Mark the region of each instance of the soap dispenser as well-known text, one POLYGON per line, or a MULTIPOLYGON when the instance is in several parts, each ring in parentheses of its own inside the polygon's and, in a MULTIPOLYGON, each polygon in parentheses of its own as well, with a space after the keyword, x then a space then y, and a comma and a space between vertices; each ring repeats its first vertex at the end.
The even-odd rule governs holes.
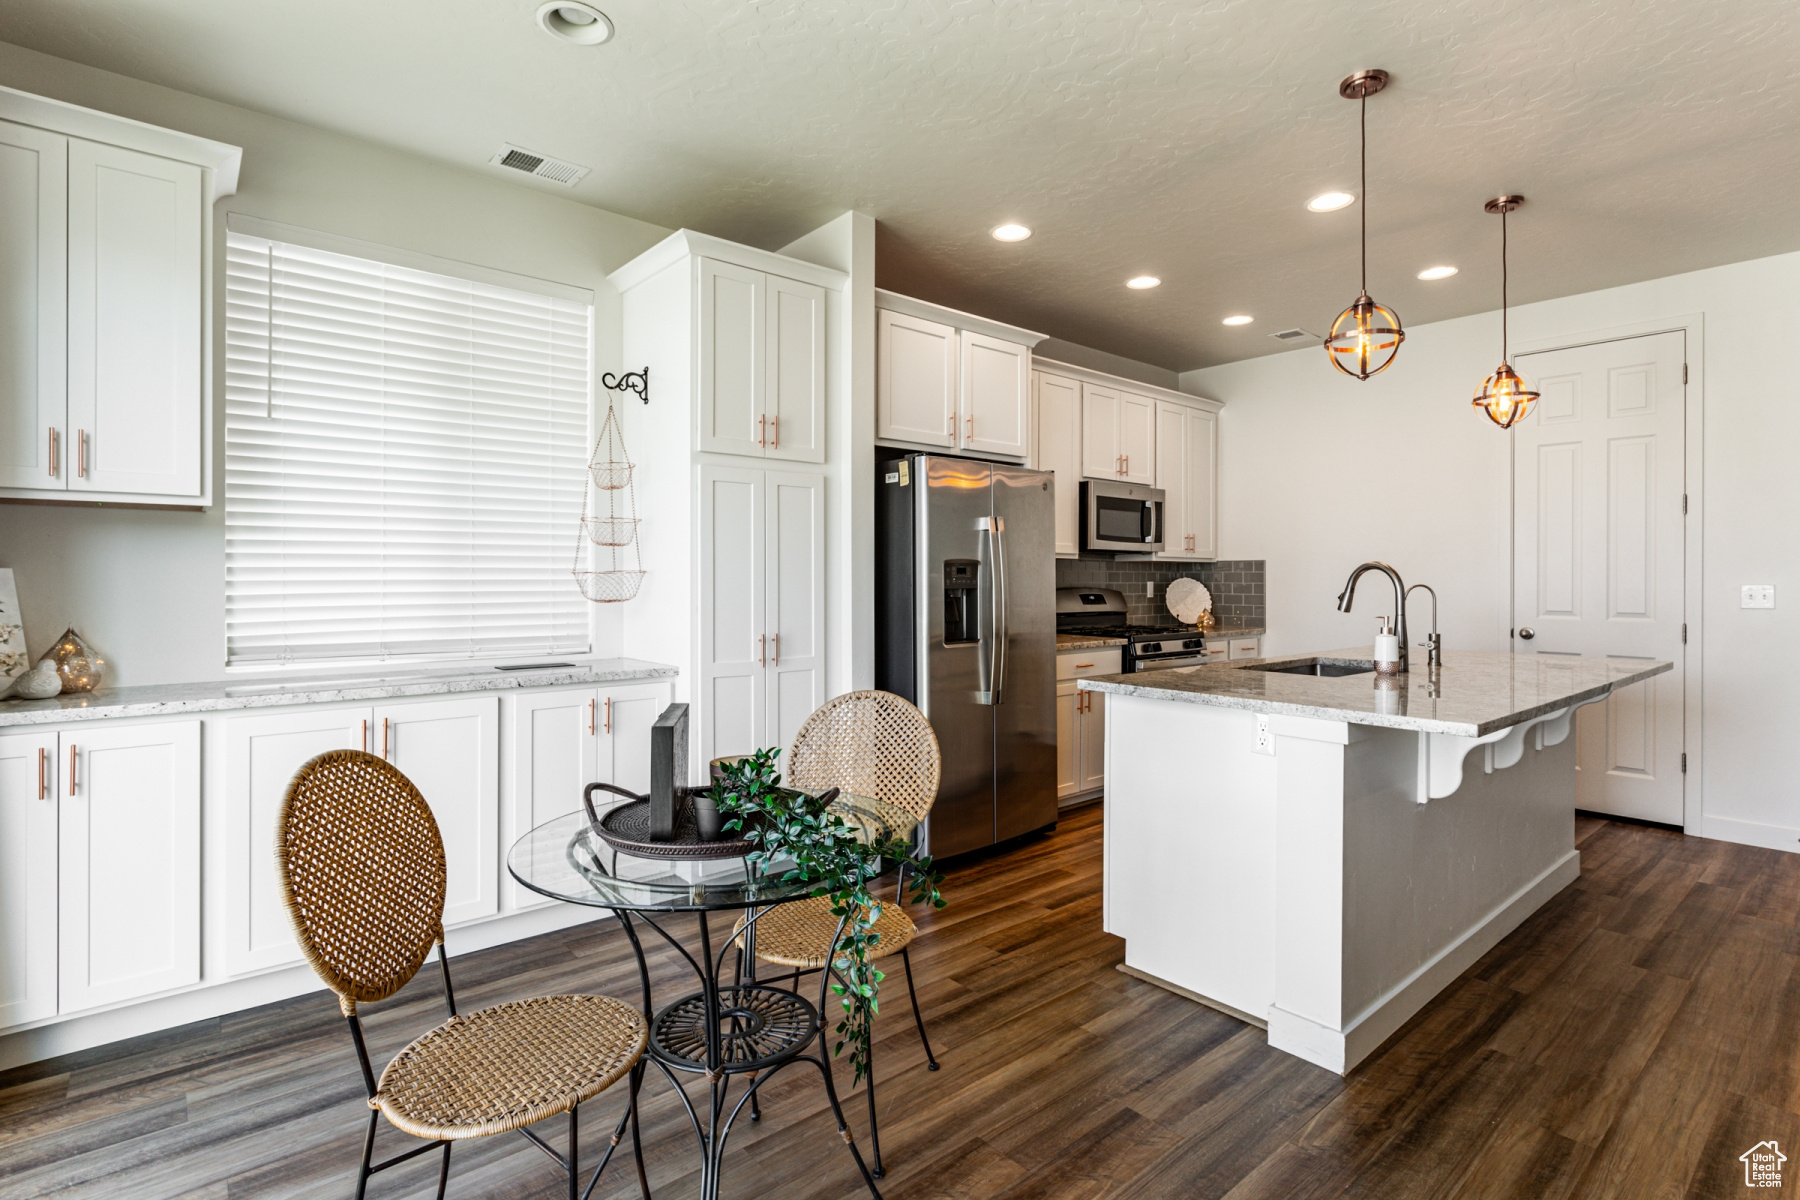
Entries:
POLYGON ((1390 618, 1383 616, 1377 618, 1378 626, 1374 644, 1374 663, 1376 672, 1385 675, 1396 675, 1402 671, 1402 666, 1399 640, 1390 623, 1390 618))

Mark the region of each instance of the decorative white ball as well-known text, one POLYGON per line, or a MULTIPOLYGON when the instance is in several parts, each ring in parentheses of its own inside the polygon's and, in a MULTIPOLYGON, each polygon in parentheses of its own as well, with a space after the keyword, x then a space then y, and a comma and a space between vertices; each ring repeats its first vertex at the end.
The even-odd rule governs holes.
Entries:
POLYGON ((56 664, 48 657, 39 662, 34 670, 18 678, 14 685, 14 694, 20 698, 31 699, 51 698, 59 694, 62 688, 62 680, 56 669, 56 664))

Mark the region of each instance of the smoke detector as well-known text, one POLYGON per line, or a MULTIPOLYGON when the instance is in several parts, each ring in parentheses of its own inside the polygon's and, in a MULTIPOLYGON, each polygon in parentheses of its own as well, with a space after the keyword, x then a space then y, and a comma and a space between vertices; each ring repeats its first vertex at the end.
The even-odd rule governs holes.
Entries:
POLYGON ((534 152, 506 143, 490 160, 490 164, 518 171, 570 187, 578 182, 590 172, 589 168, 534 152))
POLYGON ((1318 336, 1298 328, 1291 328, 1270 334, 1274 339, 1290 343, 1305 340, 1319 340, 1318 336))

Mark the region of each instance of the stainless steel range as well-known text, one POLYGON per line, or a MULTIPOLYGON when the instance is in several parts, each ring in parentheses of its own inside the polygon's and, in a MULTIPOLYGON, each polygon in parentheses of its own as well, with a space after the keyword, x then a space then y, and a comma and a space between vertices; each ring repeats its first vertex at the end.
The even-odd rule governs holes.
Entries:
POLYGON ((1058 634, 1075 633, 1126 639, 1122 651, 1122 671, 1126 673, 1198 665, 1210 661, 1205 652, 1204 634, 1188 626, 1131 624, 1123 620, 1129 611, 1123 593, 1115 588, 1057 588, 1056 601, 1056 621, 1058 634))

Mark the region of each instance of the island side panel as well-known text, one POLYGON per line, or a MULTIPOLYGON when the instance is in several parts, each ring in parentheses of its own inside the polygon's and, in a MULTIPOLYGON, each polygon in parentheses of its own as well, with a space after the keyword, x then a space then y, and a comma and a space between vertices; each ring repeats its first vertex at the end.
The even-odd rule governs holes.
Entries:
POLYGON ((1575 738, 1541 750, 1530 732, 1522 759, 1512 767, 1485 772, 1486 748, 1478 748, 1466 758, 1462 787, 1448 797, 1417 804, 1418 733, 1370 728, 1367 737, 1348 747, 1345 756, 1343 1011, 1348 1066, 1353 1066, 1523 920, 1579 875, 1579 855, 1574 846, 1575 738))
POLYGON ((1105 781, 1105 929, 1126 941, 1125 962, 1132 968, 1251 1015, 1263 1016, 1273 995, 1275 758, 1255 753, 1255 713, 1117 694, 1108 697, 1105 781))

